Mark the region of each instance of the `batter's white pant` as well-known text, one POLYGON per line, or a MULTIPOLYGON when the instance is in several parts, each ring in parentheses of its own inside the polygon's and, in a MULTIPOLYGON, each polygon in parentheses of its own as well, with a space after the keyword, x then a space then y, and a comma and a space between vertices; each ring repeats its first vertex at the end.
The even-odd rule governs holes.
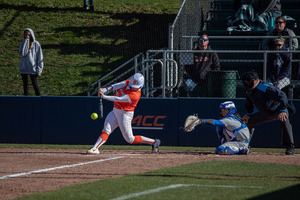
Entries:
POLYGON ((102 132, 106 132, 109 136, 118 126, 120 129, 124 139, 129 143, 132 144, 134 140, 135 139, 132 131, 132 127, 131 123, 134 115, 134 111, 126 111, 115 108, 113 108, 113 109, 107 116, 104 123, 104 127, 102 131, 102 132))

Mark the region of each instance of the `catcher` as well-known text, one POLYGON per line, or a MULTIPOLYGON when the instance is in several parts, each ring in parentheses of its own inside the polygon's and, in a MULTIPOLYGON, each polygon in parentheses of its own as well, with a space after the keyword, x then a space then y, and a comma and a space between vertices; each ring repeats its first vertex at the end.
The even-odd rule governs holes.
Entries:
POLYGON ((249 130, 246 125, 241 119, 239 115, 236 110, 235 104, 231 101, 227 101, 220 104, 220 112, 221 118, 220 120, 212 119, 202 119, 195 115, 190 115, 186 120, 184 126, 184 131, 189 132, 193 131, 195 127, 200 124, 204 124, 215 125, 217 126, 217 134, 221 145, 217 146, 215 153, 223 155, 242 154, 247 154, 251 153, 249 145, 250 135, 249 130))

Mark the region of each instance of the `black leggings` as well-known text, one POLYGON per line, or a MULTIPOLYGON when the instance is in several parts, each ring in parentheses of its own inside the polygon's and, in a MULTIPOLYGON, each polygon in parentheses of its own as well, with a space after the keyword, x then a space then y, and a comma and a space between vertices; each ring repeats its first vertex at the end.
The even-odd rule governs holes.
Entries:
MULTIPOLYGON (((35 90, 35 94, 38 96, 40 96, 40 93, 39 88, 37 82, 37 75, 30 75, 30 76, 34 90, 35 90)), ((23 82, 24 94, 25 95, 27 96, 28 94, 28 74, 21 74, 23 82)))

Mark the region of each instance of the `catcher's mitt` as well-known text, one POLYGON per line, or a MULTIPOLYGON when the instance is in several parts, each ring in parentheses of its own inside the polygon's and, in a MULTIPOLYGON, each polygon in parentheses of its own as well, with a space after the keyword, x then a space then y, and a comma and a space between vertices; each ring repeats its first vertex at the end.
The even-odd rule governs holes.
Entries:
POLYGON ((184 124, 184 128, 183 128, 185 132, 189 132, 193 131, 196 126, 203 123, 203 119, 198 118, 197 114, 192 115, 188 116, 184 124))

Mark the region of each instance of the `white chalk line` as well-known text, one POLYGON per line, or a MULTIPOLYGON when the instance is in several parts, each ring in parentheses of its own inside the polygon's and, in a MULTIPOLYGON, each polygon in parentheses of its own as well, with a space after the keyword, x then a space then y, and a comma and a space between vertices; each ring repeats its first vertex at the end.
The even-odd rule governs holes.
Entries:
POLYGON ((174 184, 168 186, 156 188, 156 189, 147 190, 142 192, 134 193, 127 195, 126 195, 112 199, 113 200, 124 200, 141 196, 142 195, 146 195, 160 192, 164 190, 175 189, 175 188, 186 187, 205 187, 222 188, 247 188, 260 189, 264 187, 258 186, 245 186, 227 185, 208 185, 190 184, 174 184))
POLYGON ((60 169, 73 167, 85 165, 101 162, 112 160, 124 158, 125 157, 110 157, 110 158, 98 160, 86 162, 74 164, 72 165, 65 165, 57 167, 43 169, 27 172, 15 174, 4 176, 0 177, 0 180, 3 179, 16 177, 38 173, 50 171, 60 169))

